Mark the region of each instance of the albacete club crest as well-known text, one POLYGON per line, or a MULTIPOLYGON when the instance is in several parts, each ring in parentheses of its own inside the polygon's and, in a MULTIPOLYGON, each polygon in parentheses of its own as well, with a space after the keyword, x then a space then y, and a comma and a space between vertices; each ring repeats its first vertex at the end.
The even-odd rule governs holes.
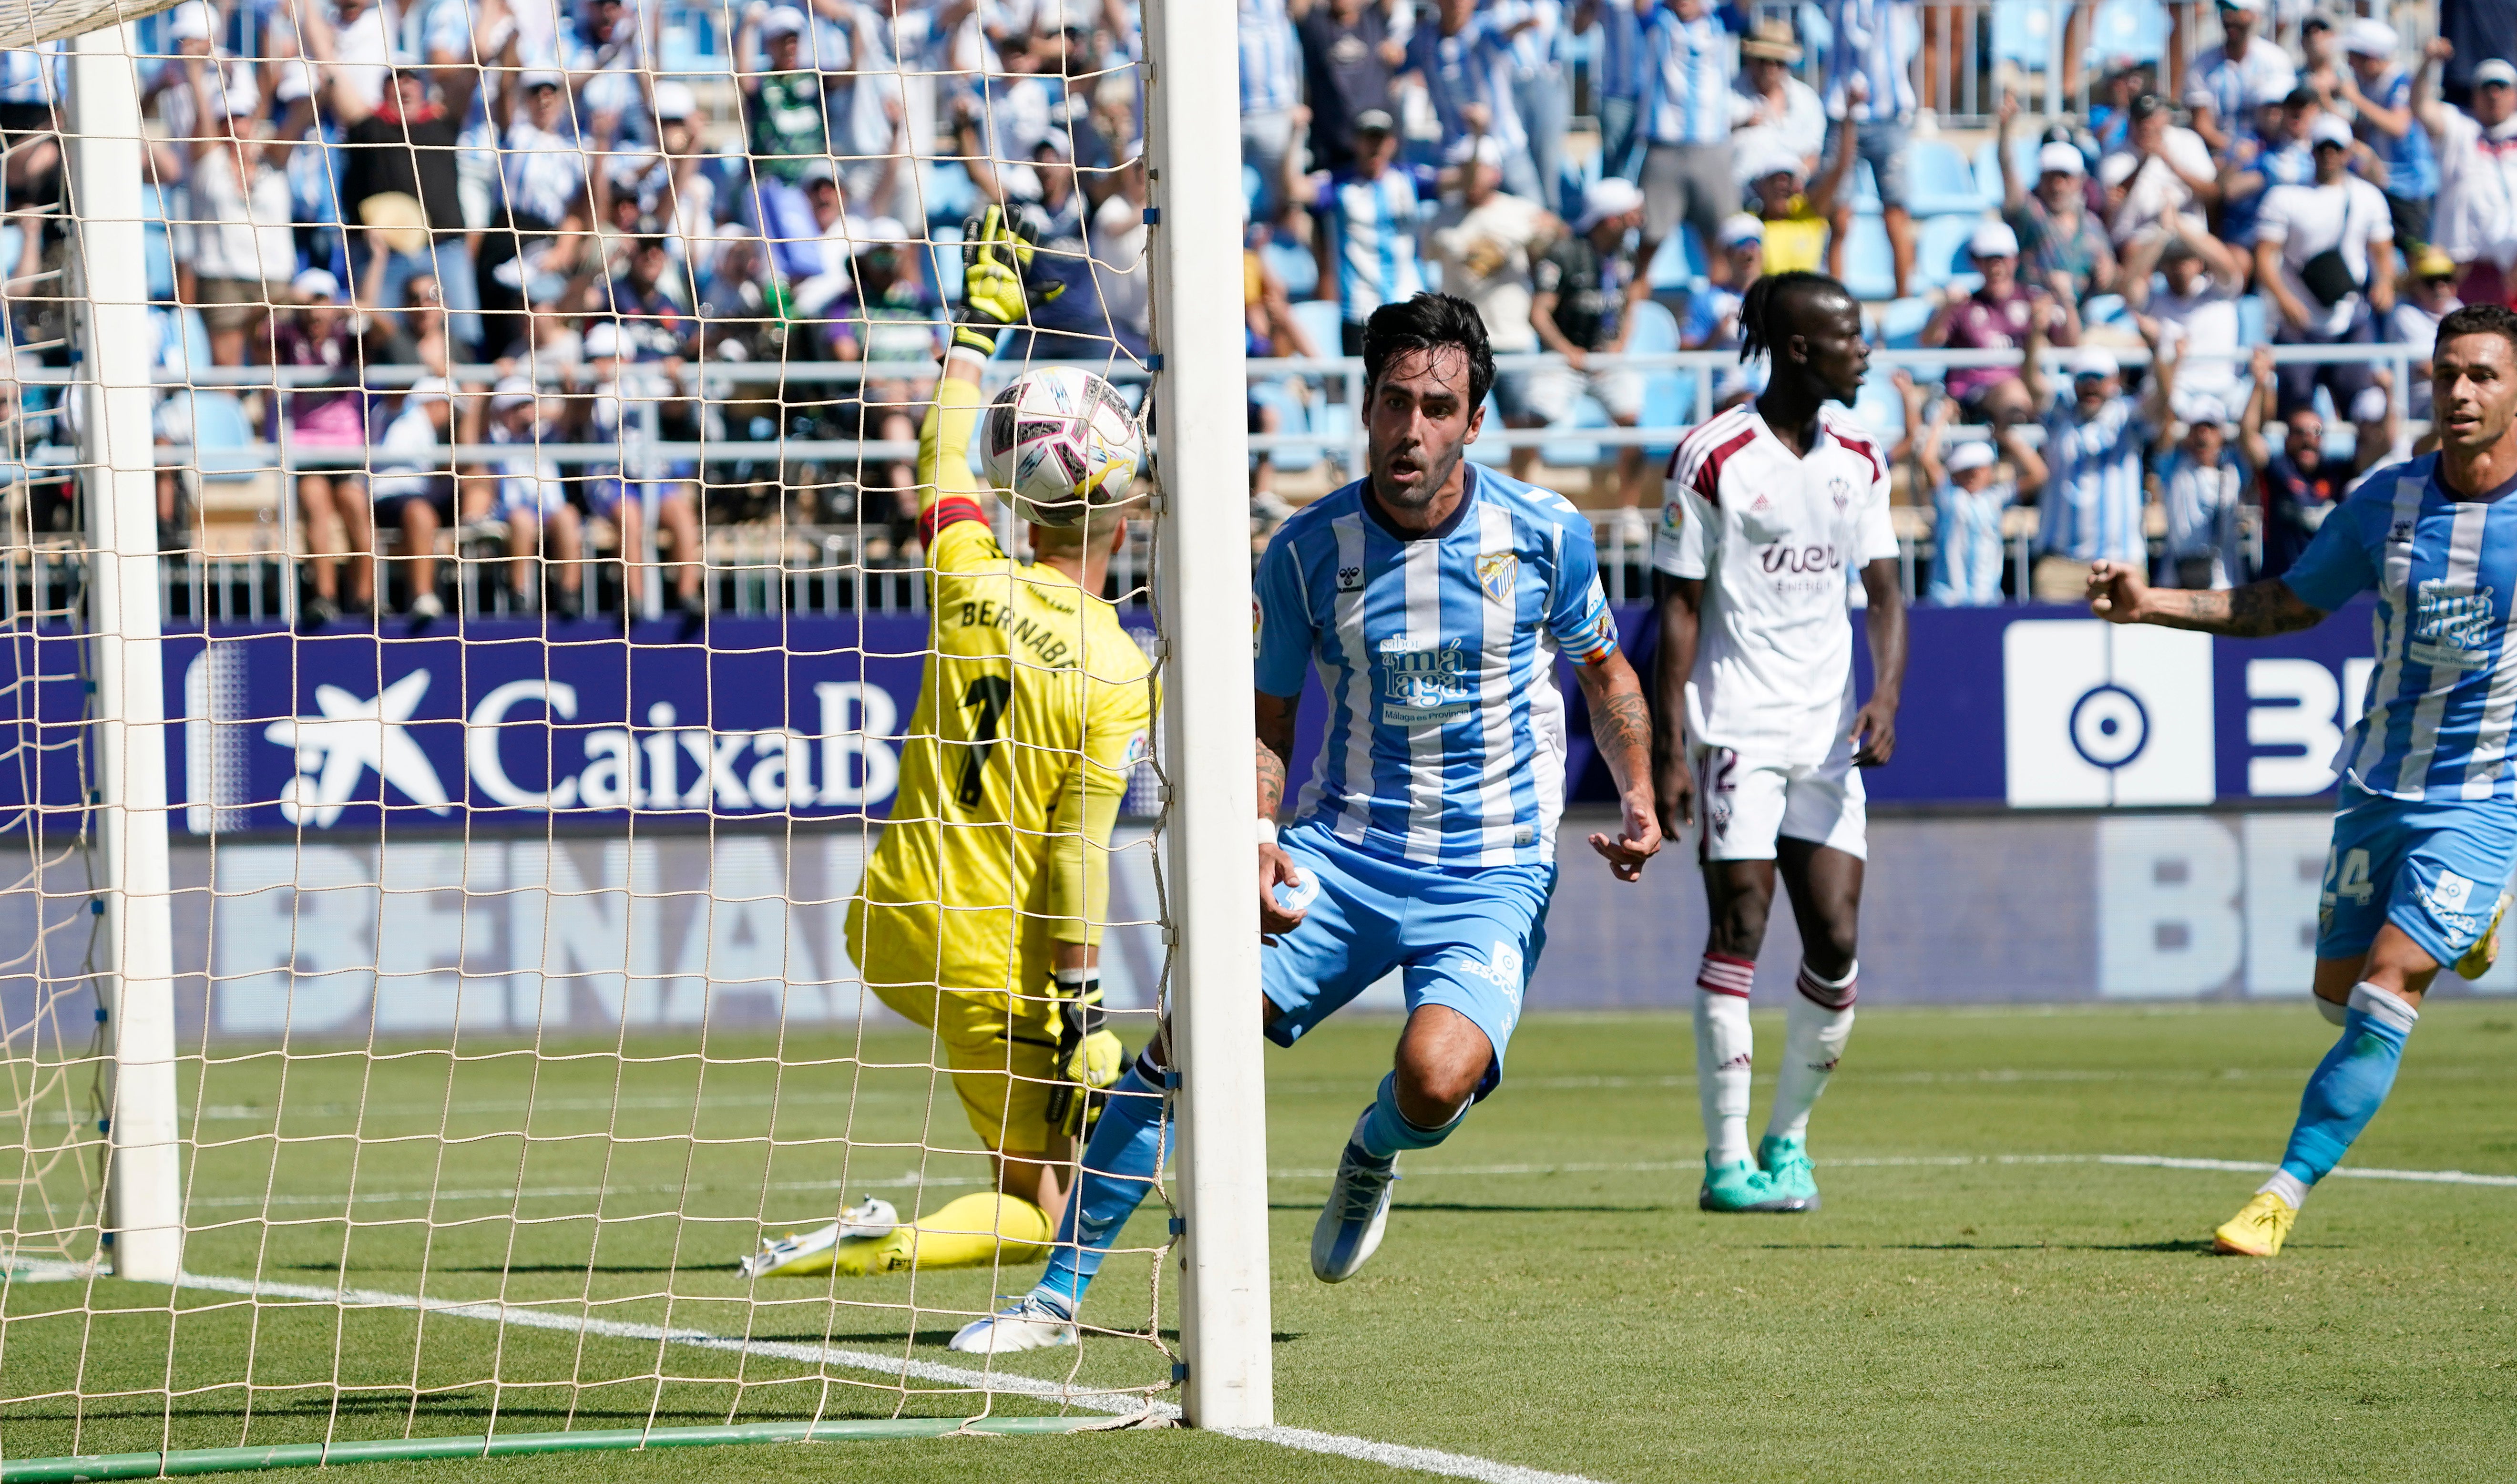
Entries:
POLYGON ((1846 508, 1851 498, 1851 487, 1849 482, 1840 476, 1829 481, 1829 491, 1835 508, 1840 511, 1846 508))
POLYGON ((1479 581, 1488 598, 1500 604, 1510 600, 1519 564, 1516 553, 1478 554, 1473 565, 1479 581))

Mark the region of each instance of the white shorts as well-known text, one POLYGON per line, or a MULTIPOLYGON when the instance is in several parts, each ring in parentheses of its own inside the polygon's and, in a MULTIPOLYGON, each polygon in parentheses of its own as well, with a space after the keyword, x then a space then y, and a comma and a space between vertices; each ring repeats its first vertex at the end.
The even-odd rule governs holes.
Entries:
POLYGON ((502 519, 521 513, 546 518, 555 515, 568 504, 565 483, 555 478, 542 478, 527 475, 508 475, 498 480, 495 512, 502 519))
POLYGON ((1700 860, 1773 860, 1780 836, 1804 840, 1866 860, 1866 808, 1864 787, 1849 742, 1841 742, 1825 760, 1813 766, 1788 766, 1720 747, 1696 747, 1694 755, 1700 816, 1700 860))
POLYGON ((1530 376, 1526 396, 1531 410, 1551 424, 1558 424, 1571 415, 1579 395, 1588 389, 1613 420, 1639 421, 1643 407, 1643 380, 1639 372, 1623 366, 1577 370, 1569 366, 1557 365, 1541 368, 1530 376))

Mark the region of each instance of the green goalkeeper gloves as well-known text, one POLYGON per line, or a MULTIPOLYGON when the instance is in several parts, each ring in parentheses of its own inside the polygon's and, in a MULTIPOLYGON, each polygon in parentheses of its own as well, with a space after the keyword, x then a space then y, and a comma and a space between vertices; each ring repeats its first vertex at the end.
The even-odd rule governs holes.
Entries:
POLYGON ((1028 283, 1036 232, 1026 214, 1009 214, 1004 207, 991 205, 979 216, 965 222, 963 232, 964 266, 961 304, 956 316, 953 344, 992 357, 1003 328, 1025 320, 1035 291, 1042 302, 1052 301, 1063 292, 1064 284, 1052 284, 1036 289, 1028 283))
POLYGON ((1080 1138, 1104 1100, 1100 1094, 1121 1077, 1124 1067, 1124 1048, 1116 1036, 1105 1028, 1101 986, 1094 969, 1061 969, 1052 971, 1049 993, 1058 1012, 1058 1035, 1055 1069, 1059 1082, 1050 1091, 1046 1112, 1048 1124, 1080 1138))

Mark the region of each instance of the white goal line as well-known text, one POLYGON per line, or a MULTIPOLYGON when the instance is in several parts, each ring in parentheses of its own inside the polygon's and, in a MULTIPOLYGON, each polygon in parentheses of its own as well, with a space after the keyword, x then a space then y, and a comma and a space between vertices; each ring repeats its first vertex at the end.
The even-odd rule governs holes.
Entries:
MULTIPOLYGON (((1176 1422, 1180 1408, 1143 1395, 1002 1373, 985 1372, 835 1346, 744 1338, 697 1330, 605 1320, 500 1302, 438 1299, 377 1291, 186 1273, 176 1287, 265 1299, 284 1299, 409 1311, 604 1338, 665 1342, 708 1350, 852 1370, 983 1392, 1010 1393, 1134 1421, 1176 1422)), ((1218 1429, 1228 1436, 1486 1484, 1602 1484, 1587 1476, 1546 1471, 1469 1456, 1293 1427, 1218 1429)), ((89 1265, 49 1260, 21 1260, 9 1276, 15 1281, 84 1281, 97 1276, 89 1265)))

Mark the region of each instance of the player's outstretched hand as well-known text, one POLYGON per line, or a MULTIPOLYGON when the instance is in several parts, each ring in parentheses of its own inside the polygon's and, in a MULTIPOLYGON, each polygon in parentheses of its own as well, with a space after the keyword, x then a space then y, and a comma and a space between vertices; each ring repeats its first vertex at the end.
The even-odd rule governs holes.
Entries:
POLYGON ((2138 565, 2102 560, 2093 564, 2087 588, 2091 612, 2097 616, 2121 624, 2140 623, 2148 589, 2146 577, 2138 565))
POLYGON ((1279 902, 1275 890, 1280 884, 1297 893, 1303 884, 1302 874, 1281 848, 1272 842, 1258 845, 1258 883, 1260 902, 1262 942, 1272 940, 1274 935, 1291 931, 1304 919, 1304 910, 1300 907, 1288 908, 1279 902))
POLYGON ((1857 767, 1872 767, 1884 765, 1892 759, 1897 742, 1896 705, 1875 695, 1856 713, 1849 739, 1856 747, 1854 762, 1857 767))
POLYGON ((1645 863, 1662 848, 1663 834, 1655 815, 1655 804, 1648 798, 1639 799, 1630 795, 1622 803, 1622 830, 1615 840, 1600 832, 1589 835, 1589 843, 1608 863, 1617 879, 1630 882, 1639 879, 1645 863))
POLYGON ((963 230, 964 265, 960 306, 957 320, 987 333, 1024 321, 1027 312, 1026 276, 1034 249, 1021 222, 1007 215, 1003 207, 990 204, 982 214, 965 222, 963 230))

